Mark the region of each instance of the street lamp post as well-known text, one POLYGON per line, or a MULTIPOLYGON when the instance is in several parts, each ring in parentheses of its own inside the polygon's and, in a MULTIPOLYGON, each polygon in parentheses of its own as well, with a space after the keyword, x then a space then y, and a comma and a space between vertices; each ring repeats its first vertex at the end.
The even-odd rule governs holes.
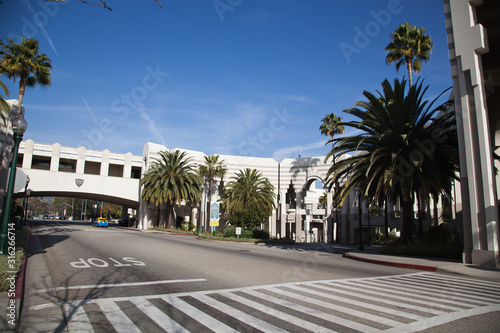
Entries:
POLYGON ((27 202, 27 197, 29 196, 28 187, 30 180, 29 176, 27 175, 25 187, 23 202, 23 216, 21 221, 22 225, 26 225, 27 215, 27 205, 26 200, 27 202))
POLYGON ((18 113, 17 117, 12 120, 13 139, 13 143, 11 165, 8 182, 7 188, 6 197, 4 204, 3 214, 1 226, 1 231, 0 248, 1 254, 7 254, 7 233, 11 210, 13 195, 15 181, 18 152, 19 145, 22 140, 23 135, 27 127, 27 123, 22 114, 18 113))

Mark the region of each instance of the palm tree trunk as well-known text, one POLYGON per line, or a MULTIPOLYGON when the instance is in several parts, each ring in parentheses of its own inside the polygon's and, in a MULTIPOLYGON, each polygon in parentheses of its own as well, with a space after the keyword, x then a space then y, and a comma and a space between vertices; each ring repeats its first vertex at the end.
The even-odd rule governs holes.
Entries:
POLYGON ((407 71, 408 69, 409 84, 411 88, 412 86, 412 58, 410 57, 406 57, 407 71))
POLYGON ((412 236, 413 232, 413 221, 414 217, 413 206, 413 198, 405 198, 402 203, 403 213, 402 217, 403 221, 402 238, 404 242, 408 242, 411 241, 412 236))
POLYGON ((385 201, 384 210, 385 228, 385 239, 387 242, 389 238, 388 221, 388 200, 386 196, 385 201))
POLYGON ((418 233, 418 237, 422 237, 423 235, 423 223, 422 219, 424 214, 424 212, 422 209, 422 195, 419 193, 417 196, 418 214, 418 228, 417 226, 418 233))
POLYGON ((167 229, 174 229, 173 220, 174 211, 173 208, 173 204, 167 203, 167 229))
POLYGON ((26 78, 21 77, 19 85, 19 89, 18 104, 18 114, 22 114, 22 105, 23 99, 25 92, 26 82, 26 78))

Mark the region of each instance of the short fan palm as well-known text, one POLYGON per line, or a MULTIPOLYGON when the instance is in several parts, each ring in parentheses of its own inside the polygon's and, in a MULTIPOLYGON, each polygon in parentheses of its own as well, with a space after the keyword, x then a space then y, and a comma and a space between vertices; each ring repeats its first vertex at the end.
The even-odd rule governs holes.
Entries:
POLYGON ((168 217, 167 228, 174 228, 173 221, 174 204, 180 205, 183 200, 189 204, 194 204, 200 200, 201 196, 202 181, 196 170, 195 165, 191 163, 192 159, 184 152, 176 150, 171 152, 165 151, 159 152, 160 158, 154 160, 152 165, 141 180, 141 184, 144 186, 142 192, 142 197, 144 201, 158 205, 165 203, 167 204, 167 211, 168 217))
POLYGON ((343 124, 362 131, 361 134, 333 140, 334 146, 325 159, 335 156, 336 162, 329 168, 327 185, 331 187, 336 180, 344 180, 345 184, 340 192, 336 193, 336 197, 343 203, 352 191, 359 191, 370 200, 380 202, 388 195, 394 203, 399 198, 403 211, 403 238, 410 239, 413 226, 413 206, 416 193, 425 196, 446 193, 450 194, 452 181, 457 178, 458 164, 458 149, 454 113, 447 111, 448 102, 435 106, 437 98, 431 101, 422 99, 428 87, 423 87, 422 82, 418 82, 406 91, 406 82, 395 79, 393 87, 387 79, 382 83, 383 91, 377 96, 367 91, 363 92, 367 100, 358 102, 350 109, 343 111, 360 119, 343 124))

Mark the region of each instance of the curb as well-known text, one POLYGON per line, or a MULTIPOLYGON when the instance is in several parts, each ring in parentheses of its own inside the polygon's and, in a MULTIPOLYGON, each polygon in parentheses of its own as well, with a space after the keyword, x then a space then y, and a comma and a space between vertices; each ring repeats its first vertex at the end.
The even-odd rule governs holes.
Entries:
POLYGON ((354 260, 371 263, 389 266, 410 269, 427 271, 436 272, 438 268, 433 266, 420 265, 405 263, 401 263, 389 261, 373 259, 364 258, 359 256, 353 255, 347 252, 343 255, 343 257, 354 260))

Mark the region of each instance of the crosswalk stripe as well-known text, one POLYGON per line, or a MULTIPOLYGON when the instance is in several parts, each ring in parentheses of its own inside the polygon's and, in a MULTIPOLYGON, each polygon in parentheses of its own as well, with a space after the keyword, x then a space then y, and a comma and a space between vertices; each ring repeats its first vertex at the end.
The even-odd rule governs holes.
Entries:
MULTIPOLYGON (((279 305, 301 312, 305 313, 311 316, 314 316, 333 323, 343 326, 358 330, 362 332, 377 332, 378 330, 372 327, 353 321, 337 316, 319 311, 309 307, 304 306, 281 299, 264 293, 266 300, 279 305)), ((267 290, 278 293, 282 290, 275 288, 264 288, 266 289, 250 290, 245 290, 245 292, 260 298, 263 298, 262 290, 267 290)))
MULTIPOLYGON (((462 292, 469 293, 472 295, 482 295, 484 292, 483 288, 477 286, 473 286, 469 284, 464 284, 462 281, 461 283, 457 281, 456 283, 452 280, 444 281, 446 282, 441 281, 437 281, 433 279, 427 278, 423 276, 417 276, 411 279, 416 282, 421 281, 422 283, 426 283, 431 286, 451 288, 462 291, 462 292)), ((496 291, 489 292, 492 298, 497 299, 495 300, 500 300, 500 295, 498 295, 499 291, 495 290, 496 291)))
POLYGON ((450 282, 463 284, 465 283, 470 286, 475 286, 483 288, 490 291, 494 293, 500 294, 500 283, 495 282, 491 281, 486 281, 476 280, 464 277, 454 277, 447 275, 443 275, 439 274, 431 275, 425 273, 421 275, 435 281, 440 281, 443 283, 450 283, 450 282))
MULTIPOLYGON (((385 318, 386 317, 377 316, 361 311, 356 310, 335 305, 334 303, 328 303, 313 299, 309 299, 309 302, 313 302, 316 304, 333 309, 340 312, 344 312, 348 314, 383 324, 389 326, 397 326, 400 322, 385 318)), ((417 320, 423 317, 409 313, 396 310, 356 301, 352 301, 351 304, 355 303, 355 305, 385 313, 392 315, 397 315, 401 317, 417 320)), ((334 300, 341 301, 346 301, 347 299, 342 298, 328 295, 312 289, 297 286, 292 289, 316 295, 325 298, 330 298, 333 302, 334 300)), ((291 297, 291 293, 283 291, 283 294, 291 297)))
POLYGON ((167 295, 159 297, 179 310, 183 312, 203 325, 212 329, 213 331, 223 333, 232 333, 237 331, 221 322, 208 315, 202 311, 175 296, 167 295))
POLYGON ((162 311, 149 302, 147 299, 139 299, 135 298, 131 300, 134 305, 145 314, 152 320, 157 324, 168 332, 172 331, 182 333, 188 333, 189 331, 185 329, 162 311))
POLYGON ((410 333, 423 331, 425 329, 434 327, 455 321, 460 319, 483 314, 500 311, 500 307, 498 306, 492 306, 480 307, 466 310, 462 312, 451 313, 444 316, 438 316, 424 319, 426 320, 417 321, 403 325, 384 331, 384 333, 399 333, 403 332, 410 333))
POLYGON ((214 308, 255 328, 261 330, 265 332, 285 332, 285 331, 275 326, 265 322, 259 319, 249 315, 239 310, 229 307, 225 306, 225 304, 209 296, 205 295, 198 295, 196 298, 200 301, 214 308))
MULTIPOLYGON (((358 293, 350 292, 339 289, 335 286, 330 287, 321 285, 321 288, 332 291, 348 296, 360 298, 371 301, 375 303, 381 303, 394 306, 399 308, 403 308, 420 312, 425 313, 437 315, 444 313, 443 311, 436 310, 423 307, 400 302, 393 301, 386 299, 382 299, 378 297, 373 297, 365 295, 358 293)), ((332 283, 329 284, 332 285, 332 283)))
POLYGON ((486 305, 490 303, 483 300, 471 299, 465 299, 461 293, 450 290, 446 291, 438 290, 434 288, 427 287, 420 284, 414 284, 408 283, 404 281, 384 281, 384 283, 392 287, 402 288, 408 292, 413 292, 419 294, 426 293, 430 295, 436 296, 437 292, 442 298, 453 300, 454 303, 461 303, 467 305, 468 307, 473 306, 482 305, 486 305))
MULTIPOLYGON (((435 293, 437 291, 446 292, 450 292, 453 294, 458 294, 462 296, 466 295, 471 300, 475 302, 476 300, 485 302, 488 304, 494 303, 500 300, 493 297, 484 296, 484 293, 477 293, 473 292, 459 291, 457 287, 449 287, 441 285, 437 286, 433 286, 432 289, 435 293)), ((422 283, 418 283, 411 279, 401 276, 394 280, 400 280, 406 285, 418 286, 420 288, 427 289, 431 289, 431 285, 430 287, 422 286, 422 283)))
MULTIPOLYGON (((410 288, 404 287, 399 284, 394 283, 394 284, 388 282, 374 281, 362 281, 363 285, 371 286, 374 288, 382 289, 385 288, 390 288, 391 293, 395 293, 403 295, 409 295, 411 290, 410 288)), ((458 306, 468 308, 472 307, 470 303, 466 303, 459 301, 461 300, 458 296, 449 297, 446 300, 442 299, 439 300, 448 304, 452 304, 458 306)), ((426 292, 420 291, 417 296, 420 297, 427 297, 436 298, 435 292, 426 292)))
POLYGON ((346 328, 364 332, 414 332, 471 316, 500 311, 500 300, 496 299, 495 283, 477 281, 476 285, 485 287, 476 292, 468 279, 454 276, 452 281, 446 280, 447 276, 429 273, 414 273, 396 276, 300 282, 209 291, 188 292, 184 293, 111 298, 66 302, 61 304, 69 332, 94 332, 89 317, 95 318, 96 312, 100 310, 117 332, 140 332, 145 323, 139 322, 137 318, 150 318, 150 326, 154 324, 168 332, 188 332, 195 327, 225 333, 244 331, 252 328, 266 332, 282 332, 299 327, 304 331, 327 332, 342 331, 346 328), (175 307, 174 317, 164 306, 175 307), (464 300, 459 297, 467 292, 464 300), (426 283, 431 280, 438 285, 426 283), (97 304, 93 310, 91 303, 97 304), (162 306, 160 300, 165 302, 162 306))
POLYGON ((83 304, 90 302, 83 301, 75 304, 67 303, 62 304, 63 313, 66 318, 71 318, 67 325, 70 332, 81 333, 85 333, 94 332, 93 328, 88 318, 84 309, 83 304))
POLYGON ((137 333, 141 332, 138 328, 120 308, 113 300, 104 299, 95 300, 108 320, 111 324, 118 332, 137 333))
POLYGON ((387 291, 379 291, 356 283, 354 282, 348 281, 337 284, 337 286, 354 291, 357 291, 377 296, 389 297, 393 299, 397 299, 406 302, 410 302, 427 306, 431 306, 440 308, 452 311, 458 311, 463 308, 460 308, 439 303, 434 303, 435 298, 428 298, 424 300, 420 300, 413 298, 409 297, 399 296, 392 290, 388 293, 387 291))
POLYGON ((292 324, 303 328, 309 330, 316 332, 334 332, 336 331, 327 330, 326 328, 304 320, 267 306, 261 304, 251 300, 247 298, 242 297, 233 293, 221 293, 221 294, 238 302, 263 312, 291 323, 292 324))

